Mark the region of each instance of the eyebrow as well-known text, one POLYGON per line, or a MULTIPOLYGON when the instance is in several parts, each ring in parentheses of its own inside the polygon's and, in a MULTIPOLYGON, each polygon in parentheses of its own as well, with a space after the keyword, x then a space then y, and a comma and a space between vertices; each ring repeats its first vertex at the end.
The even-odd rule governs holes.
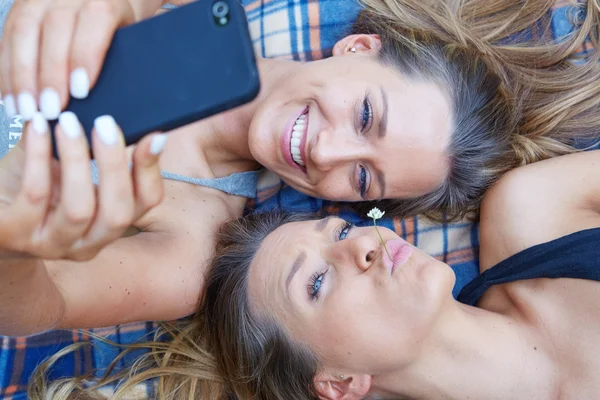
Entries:
MULTIPOLYGON (((289 286, 293 278, 304 262, 307 256, 304 251, 298 255, 293 264, 289 274, 286 280, 286 289, 288 293, 289 298, 289 286)), ((328 216, 316 222, 314 227, 316 232, 321 232, 325 229, 330 219, 334 216, 328 216)))
POLYGON ((383 111, 380 119, 379 128, 379 136, 378 134, 379 139, 381 139, 385 137, 387 132, 388 114, 388 99, 387 94, 383 87, 381 85, 380 88, 383 106, 383 111))
POLYGON ((288 298, 289 296, 289 286, 293 278, 305 260, 306 258, 306 254, 305 252, 301 252, 298 256, 294 262, 290 272, 286 280, 286 289, 288 293, 288 298))
POLYGON ((324 230, 332 216, 328 216, 318 221, 315 226, 315 231, 317 232, 321 232, 324 230))
POLYGON ((384 199, 385 197, 386 186, 385 177, 383 171, 377 170, 377 176, 381 191, 380 194, 380 200, 384 199))
MULTIPOLYGON (((385 137, 387 133, 388 115, 388 96, 382 85, 380 89, 382 99, 383 109, 379 124, 379 131, 378 138, 381 139, 385 137)), ((384 173, 380 170, 376 170, 376 172, 380 188, 380 200, 385 198, 386 185, 384 173)))

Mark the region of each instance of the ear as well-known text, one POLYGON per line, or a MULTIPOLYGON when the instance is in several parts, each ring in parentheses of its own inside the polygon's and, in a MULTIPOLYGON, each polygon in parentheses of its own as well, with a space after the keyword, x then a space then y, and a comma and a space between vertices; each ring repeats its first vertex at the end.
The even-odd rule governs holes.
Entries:
POLYGON ((381 41, 378 35, 357 34, 355 35, 349 35, 337 42, 333 49, 333 55, 336 56, 351 54, 367 54, 372 55, 377 53, 381 47, 381 41), (354 48, 355 52, 350 51, 354 48))
POLYGON ((314 381, 316 389, 320 399, 327 400, 360 400, 368 393, 371 387, 371 375, 358 375, 360 374, 346 376, 342 379, 338 376, 334 376, 327 373, 320 373, 315 376, 314 381))

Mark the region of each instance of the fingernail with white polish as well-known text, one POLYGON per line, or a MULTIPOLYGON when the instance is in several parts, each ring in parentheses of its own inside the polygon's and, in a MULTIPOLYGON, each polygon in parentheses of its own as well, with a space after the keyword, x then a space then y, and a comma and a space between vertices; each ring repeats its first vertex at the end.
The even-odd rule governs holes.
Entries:
POLYGON ((90 83, 88 74, 84 68, 77 68, 72 71, 70 78, 70 92, 73 97, 77 99, 84 99, 88 96, 90 88, 90 83))
POLYGON ((167 138, 166 134, 156 134, 152 139, 150 145, 150 150, 149 148, 150 153, 154 155, 159 155, 157 154, 161 153, 165 146, 167 138))
POLYGON ((118 135, 117 126, 115 121, 112 116, 102 116, 95 119, 94 124, 97 133, 102 142, 108 145, 112 145, 116 143, 118 135))
POLYGON ((23 92, 18 95, 17 101, 19 112, 26 121, 32 120, 34 114, 37 112, 37 104, 32 94, 28 92, 23 92))
POLYGON ((72 112, 67 111, 60 114, 59 119, 59 123, 63 130, 65 134, 71 138, 75 138, 81 135, 82 130, 78 119, 76 115, 72 112))
POLYGON ((4 106, 6 114, 9 118, 11 118, 17 115, 17 110, 14 98, 12 95, 6 95, 4 99, 4 106))
POLYGON ((40 109, 44 117, 48 120, 54 120, 58 118, 60 114, 61 110, 60 98, 58 93, 55 89, 47 88, 42 91, 40 98, 40 109))
POLYGON ((45 118, 41 113, 37 112, 33 116, 32 120, 33 130, 40 135, 44 135, 48 130, 48 124, 45 118))

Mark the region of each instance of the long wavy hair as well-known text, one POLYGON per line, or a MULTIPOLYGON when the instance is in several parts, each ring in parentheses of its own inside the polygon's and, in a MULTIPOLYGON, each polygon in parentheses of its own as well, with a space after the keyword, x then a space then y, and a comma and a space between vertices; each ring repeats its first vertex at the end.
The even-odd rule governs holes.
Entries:
POLYGON ((600 2, 596 0, 582 1, 571 9, 575 31, 557 41, 551 37, 549 12, 555 0, 361 0, 365 7, 353 29, 353 33, 379 34, 382 42, 379 59, 410 78, 433 82, 439 85, 451 99, 454 125, 446 155, 449 161, 449 172, 442 184, 433 192, 412 199, 389 199, 377 202, 351 203, 351 207, 362 214, 376 205, 397 217, 425 214, 435 220, 453 220, 478 211, 483 194, 503 173, 518 166, 577 151, 600 138, 600 71, 598 40, 600 20, 600 2), (595 48, 583 56, 574 58, 573 53, 584 45, 587 39, 595 48))
MULTIPOLYGON (((111 400, 136 398, 136 385, 157 378, 156 396, 160 399, 213 399, 217 400, 244 399, 268 400, 277 399, 301 400, 318 398, 312 382, 319 364, 317 356, 306 347, 291 340, 278 323, 267 316, 255 313, 248 300, 247 282, 249 267, 264 238, 280 226, 291 222, 304 221, 321 218, 321 214, 292 214, 273 212, 261 214, 253 214, 225 223, 218 234, 216 252, 208 273, 199 311, 193 316, 176 325, 164 324, 157 332, 153 341, 125 346, 124 350, 108 367, 103 377, 96 379, 93 374, 49 382, 44 377, 57 359, 85 345, 80 343, 65 349, 38 367, 30 383, 28 395, 32 400, 107 399, 100 388, 112 388, 111 400), (114 369, 125 356, 139 349, 149 350, 128 369, 114 374, 114 369)), ((96 336, 96 340, 107 341, 96 336)))

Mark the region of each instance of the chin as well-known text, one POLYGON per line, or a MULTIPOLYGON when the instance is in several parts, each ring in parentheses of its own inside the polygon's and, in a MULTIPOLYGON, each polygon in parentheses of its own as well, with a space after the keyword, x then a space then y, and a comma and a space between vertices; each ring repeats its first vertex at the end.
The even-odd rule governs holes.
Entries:
POLYGON ((434 287, 432 288, 434 292, 434 301, 441 307, 450 299, 455 300, 452 293, 455 285, 456 279, 454 271, 447 265, 443 263, 443 267, 441 266, 438 267, 437 276, 435 280, 432 283, 434 287))
POLYGON ((424 268, 419 279, 425 285, 423 294, 426 298, 425 302, 431 305, 432 308, 439 309, 450 299, 454 299, 452 293, 455 285, 456 277, 451 267, 441 262, 436 260, 436 262, 431 264, 424 268))
POLYGON ((442 281, 442 286, 446 289, 442 291, 449 293, 451 296, 456 282, 456 276, 453 269, 448 265, 442 262, 440 266, 442 270, 441 274, 445 278, 441 279, 442 281))
POLYGON ((277 150, 271 146, 272 141, 268 134, 271 131, 260 127, 264 127, 264 124, 259 124, 259 122, 256 118, 252 120, 249 128, 248 141, 249 150, 254 159, 266 168, 271 169, 270 167, 272 163, 266 155, 271 154, 274 158, 278 154, 274 152, 277 150))

